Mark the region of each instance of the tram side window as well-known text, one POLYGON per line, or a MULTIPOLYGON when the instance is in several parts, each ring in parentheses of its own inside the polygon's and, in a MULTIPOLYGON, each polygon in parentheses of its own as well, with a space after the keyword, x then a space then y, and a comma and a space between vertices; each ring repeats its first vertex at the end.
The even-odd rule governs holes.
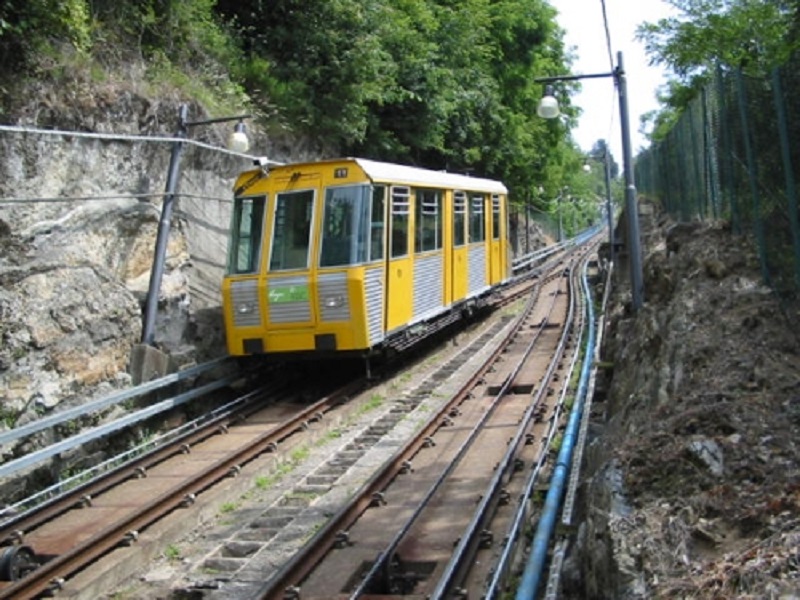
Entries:
POLYGON ((370 190, 368 186, 359 185, 328 188, 326 192, 324 210, 320 262, 321 267, 341 266, 366 262, 368 246, 367 246, 370 204, 370 190))
POLYGON ((391 203, 391 225, 390 236, 391 258, 395 258, 405 256, 409 254, 408 242, 410 199, 410 188, 403 186, 392 186, 391 203))
POLYGON ((457 190, 454 194, 454 233, 453 238, 455 246, 463 246, 466 240, 465 231, 467 211, 467 196, 465 192, 457 190))
POLYGON ((370 255, 369 260, 374 261, 383 259, 384 253, 385 212, 385 186, 376 186, 373 188, 372 199, 370 237, 370 255))
POLYGON ((279 193, 276 203, 270 263, 270 271, 277 271, 308 268, 311 224, 313 214, 314 194, 313 190, 279 193))
POLYGON ((500 196, 496 194, 492 194, 492 237, 495 241, 500 239, 501 205, 500 196))
POLYGON ((229 244, 227 274, 244 274, 257 272, 259 267, 259 260, 266 202, 266 196, 259 197, 235 198, 232 219, 231 236, 229 244))
POLYGON ((484 201, 483 195, 473 195, 470 200, 469 227, 469 242, 472 243, 485 241, 484 201))
POLYGON ((416 211, 415 252, 423 252, 440 249, 442 245, 442 197, 441 192, 433 190, 416 190, 416 211))

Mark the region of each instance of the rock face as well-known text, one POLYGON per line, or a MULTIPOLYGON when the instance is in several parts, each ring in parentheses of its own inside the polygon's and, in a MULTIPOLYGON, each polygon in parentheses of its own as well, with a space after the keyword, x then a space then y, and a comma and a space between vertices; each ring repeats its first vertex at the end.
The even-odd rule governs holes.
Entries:
POLYGON ((723 225, 675 224, 665 219, 647 233, 645 272, 646 304, 637 316, 630 315, 620 289, 611 307, 603 360, 614 364, 604 401, 594 404, 594 438, 587 455, 580 548, 572 560, 570 592, 585 598, 786 597, 800 588, 796 546, 800 538, 800 455, 795 428, 800 424, 800 341, 796 333, 797 307, 781 306, 770 290, 761 285, 756 254, 748 239, 733 236, 723 225))
MULTIPOLYGON (((80 403, 130 382, 126 374, 131 347, 138 344, 172 142, 168 139, 177 121, 177 106, 167 106, 128 92, 101 91, 85 102, 64 103, 49 93, 20 111, 20 122, 34 129, 113 132, 116 139, 94 139, 57 131, 0 131, 0 386, 0 428, 17 425, 48 412, 59 403, 80 403), (141 136, 161 137, 149 141, 141 136)), ((156 326, 156 345, 185 361, 202 361, 225 353, 221 326, 219 284, 224 269, 233 182, 239 171, 252 165, 247 160, 187 142, 182 156, 179 190, 172 221, 156 326)), ((226 124, 193 129, 189 138, 222 147, 226 124)), ((283 147, 285 161, 309 150, 283 147)), ((277 150, 262 138, 263 154, 277 150)), ((193 105, 190 116, 201 112, 193 105)))

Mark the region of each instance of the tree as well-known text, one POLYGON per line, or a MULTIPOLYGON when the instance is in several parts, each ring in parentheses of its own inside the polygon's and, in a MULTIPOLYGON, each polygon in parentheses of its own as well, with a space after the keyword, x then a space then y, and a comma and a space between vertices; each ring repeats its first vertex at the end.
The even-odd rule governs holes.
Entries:
POLYGON ((67 42, 77 50, 83 52, 88 51, 91 46, 90 17, 86 0, 5 0, 0 7, 0 62, 13 72, 15 68, 28 62, 36 53, 44 50, 45 46, 55 41, 67 42))
POLYGON ((262 105, 267 113, 277 113, 284 123, 298 131, 314 131, 319 138, 333 138, 332 146, 353 143, 364 139, 369 122, 369 104, 384 102, 395 90, 396 65, 382 46, 379 25, 385 14, 380 0, 318 0, 310 10, 308 3, 298 0, 247 0, 243 1, 219 0, 216 8, 237 32, 246 59, 235 70, 257 103, 262 105))
POLYGON ((643 42, 652 63, 669 67, 675 76, 658 95, 664 109, 645 118, 652 123, 650 139, 661 140, 677 121, 690 102, 711 78, 716 69, 741 69, 746 75, 765 76, 771 68, 785 62, 792 53, 800 47, 800 36, 794 34, 800 30, 800 17, 797 0, 665 0, 678 11, 678 15, 662 19, 655 23, 643 23, 637 30, 637 38, 643 42))
POLYGON ((603 165, 604 169, 606 155, 608 154, 610 178, 615 179, 619 176, 620 168, 613 156, 606 140, 604 139, 598 139, 593 145, 589 153, 589 158, 596 163, 603 165))
POLYGON ((767 73, 769 69, 786 61, 793 51, 800 48, 800 38, 790 35, 797 22, 797 3, 782 0, 667 0, 680 12, 679 16, 662 19, 656 23, 644 23, 637 29, 637 38, 645 42, 646 51, 655 63, 669 66, 685 84, 695 77, 705 75, 718 64, 728 67, 740 67, 754 75, 767 73))
POLYGON ((534 114, 542 87, 534 83, 535 76, 568 72, 567 61, 553 8, 544 0, 318 0, 312 12, 301 0, 218 0, 217 9, 238 32, 246 58, 239 73, 253 99, 297 131, 311 132, 344 153, 490 176, 504 181, 519 198, 534 188, 559 179, 558 157, 570 123, 546 124, 534 114))

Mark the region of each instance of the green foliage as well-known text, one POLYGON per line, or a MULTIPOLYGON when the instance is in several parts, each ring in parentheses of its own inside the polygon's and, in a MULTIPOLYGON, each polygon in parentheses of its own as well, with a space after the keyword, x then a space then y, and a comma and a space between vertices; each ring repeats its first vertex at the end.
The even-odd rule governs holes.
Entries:
POLYGON ((536 77, 569 73, 570 64, 553 7, 545 0, 319 0, 312 4, 297 0, 66 0, 7 0, 0 9, 0 55, 19 64, 35 64, 50 47, 56 56, 65 43, 89 58, 92 81, 133 61, 146 66, 146 79, 158 89, 171 88, 201 103, 210 112, 225 112, 223 107, 246 104, 270 121, 264 125, 313 136, 330 151, 503 179, 517 202, 532 200, 543 206, 564 186, 573 149, 568 136, 577 116, 565 93, 579 84, 567 82, 560 87, 564 119, 546 123, 534 114, 544 86, 534 82, 536 77))
POLYGON ((17 411, 13 411, 6 408, 0 405, 0 421, 8 428, 13 428, 16 424, 17 419, 19 415, 18 415, 17 411))
POLYGON ((712 77, 718 67, 726 70, 742 68, 743 73, 754 76, 764 76, 775 66, 785 63, 790 55, 800 47, 798 2, 781 0, 770 2, 756 0, 668 0, 679 14, 651 23, 644 23, 637 29, 637 38, 645 42, 645 48, 653 63, 669 67, 676 76, 659 97, 665 109, 646 116, 645 121, 651 123, 651 138, 656 141, 663 139, 678 120, 689 103, 712 77))
POLYGON ((657 63, 668 65, 683 80, 689 80, 696 76, 705 74, 717 64, 733 67, 741 67, 751 74, 765 74, 771 68, 786 61, 793 51, 800 46, 800 40, 791 34, 796 21, 797 5, 783 1, 765 2, 757 0, 670 0, 670 4, 679 10, 679 16, 665 18, 656 23, 646 23, 640 26, 637 36, 645 42, 647 51, 657 63))
POLYGON ((310 454, 309 448, 305 446, 302 446, 292 451, 291 456, 292 462, 295 464, 299 464, 305 460, 310 454))
MULTIPOLYGON (((534 77, 569 72, 554 9, 544 0, 319 0, 311 12, 300 0, 248 1, 220 0, 217 9, 238 33, 246 58, 235 71, 261 109, 297 131, 312 132, 343 153, 424 165, 428 167, 471 172, 501 179, 520 197, 551 175, 550 153, 568 133, 564 125, 543 123, 534 113, 541 91, 534 77)), ((559 173, 552 175, 555 188, 559 173)))
POLYGON ((24 85, 24 78, 47 78, 57 85, 62 82, 123 80, 128 82, 131 63, 144 65, 146 81, 171 94, 177 89, 181 95, 195 99, 211 112, 228 109, 239 110, 247 99, 241 84, 232 78, 233 66, 243 62, 240 46, 216 11, 216 0, 122 0, 112 3, 101 0, 9 0, 0 7, 0 68, 5 71, 6 80, 24 85))
POLYGON ((549 449, 553 453, 557 453, 560 451, 563 441, 563 433, 558 433, 552 438, 549 449))
POLYGON ((368 117, 367 105, 371 102, 382 102, 388 90, 393 65, 386 63, 386 53, 381 47, 377 32, 382 4, 373 0, 318 0, 311 11, 306 3, 295 0, 279 0, 267 3, 256 0, 249 2, 218 2, 218 9, 236 28, 241 47, 248 59, 236 71, 254 95, 296 129, 314 131, 324 137, 335 136, 337 143, 350 143, 364 138, 368 117))
POLYGON ((88 6, 85 0, 66 0, 57 2, 53 0, 6 0, 0 7, 0 60, 11 68, 24 64, 26 57, 32 53, 43 52, 54 42, 69 43, 79 52, 88 52, 92 44, 92 25, 88 6))

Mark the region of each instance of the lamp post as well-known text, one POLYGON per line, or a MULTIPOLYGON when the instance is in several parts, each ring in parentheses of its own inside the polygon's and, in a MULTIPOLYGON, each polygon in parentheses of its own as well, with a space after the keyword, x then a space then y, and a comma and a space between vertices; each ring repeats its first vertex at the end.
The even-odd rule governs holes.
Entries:
POLYGON ((179 109, 177 130, 172 147, 164 196, 158 228, 153 262, 146 301, 141 340, 142 344, 152 346, 154 341, 154 331, 159 292, 164 269, 172 213, 179 178, 180 162, 184 144, 183 140, 187 137, 188 129, 193 126, 232 121, 238 121, 228 141, 228 148, 235 152, 243 153, 248 150, 249 144, 243 119, 251 118, 251 114, 194 121, 188 121, 188 105, 182 104, 179 109))
POLYGON ((613 209, 611 191, 610 164, 610 158, 607 143, 604 147, 604 174, 606 198, 606 208, 607 224, 609 231, 609 254, 610 262, 614 264, 615 258, 615 247, 613 219, 613 209))
MULTIPOLYGON (((608 150, 607 145, 604 145, 603 152, 604 179, 605 189, 605 208, 607 220, 607 225, 609 232, 609 254, 610 262, 614 262, 615 258, 614 239, 613 215, 611 189, 610 166, 610 156, 608 150)), ((591 167, 587 162, 583 168, 585 172, 591 171, 591 167)))
MULTIPOLYGON (((548 84, 563 81, 573 81, 582 79, 612 77, 618 89, 623 155, 625 187, 625 207, 628 229, 628 245, 633 308, 636 312, 642 307, 644 295, 640 235, 633 168, 630 134, 626 76, 624 71, 622 53, 617 52, 618 65, 612 72, 582 75, 572 75, 536 78, 535 82, 548 84)), ((553 94, 553 86, 546 85, 545 94, 536 110, 540 117, 551 119, 559 115, 558 103, 553 94)))

